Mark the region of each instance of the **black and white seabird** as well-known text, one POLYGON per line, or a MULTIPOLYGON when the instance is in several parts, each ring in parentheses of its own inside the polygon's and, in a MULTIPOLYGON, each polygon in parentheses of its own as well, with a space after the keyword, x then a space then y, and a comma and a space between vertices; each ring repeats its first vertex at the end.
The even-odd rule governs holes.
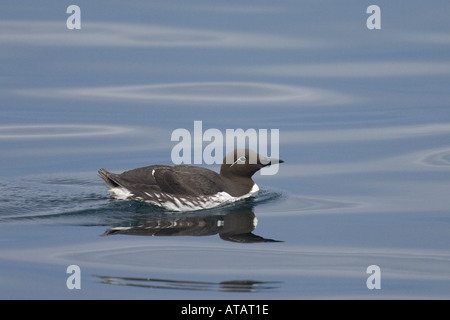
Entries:
POLYGON ((267 158, 250 149, 236 149, 224 157, 219 174, 207 168, 185 165, 154 165, 135 169, 118 174, 111 173, 104 169, 99 169, 99 174, 111 188, 112 197, 121 200, 134 200, 143 201, 160 206, 173 211, 188 211, 212 208, 230 202, 236 201, 250 196, 256 193, 259 188, 252 179, 253 175, 263 167, 284 162, 283 160, 267 158))

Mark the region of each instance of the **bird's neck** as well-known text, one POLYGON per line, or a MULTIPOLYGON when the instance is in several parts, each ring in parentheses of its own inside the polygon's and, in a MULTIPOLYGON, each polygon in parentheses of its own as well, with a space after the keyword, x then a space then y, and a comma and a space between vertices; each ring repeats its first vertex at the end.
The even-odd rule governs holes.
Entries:
POLYGON ((246 194, 250 192, 255 184, 253 180, 251 178, 238 176, 233 176, 231 177, 227 176, 223 176, 221 175, 224 180, 229 187, 230 191, 231 191, 230 195, 235 196, 241 196, 246 194))

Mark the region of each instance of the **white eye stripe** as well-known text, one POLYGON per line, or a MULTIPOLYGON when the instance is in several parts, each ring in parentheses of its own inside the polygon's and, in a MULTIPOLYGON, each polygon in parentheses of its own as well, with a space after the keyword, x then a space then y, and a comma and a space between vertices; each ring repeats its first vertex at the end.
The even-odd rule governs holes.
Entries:
POLYGON ((246 159, 246 157, 244 156, 239 157, 235 162, 234 162, 229 166, 231 167, 235 164, 239 162, 240 163, 245 163, 246 159))

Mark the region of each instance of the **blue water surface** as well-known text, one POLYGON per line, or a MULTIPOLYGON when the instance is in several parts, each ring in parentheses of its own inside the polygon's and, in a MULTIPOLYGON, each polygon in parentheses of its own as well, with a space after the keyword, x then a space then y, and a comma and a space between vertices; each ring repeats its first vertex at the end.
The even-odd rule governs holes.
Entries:
MULTIPOLYGON (((448 1, 265 1, 132 1, 80 1, 81 29, 69 30, 66 26, 68 1, 14 1, 0 6, 0 299, 450 299, 450 183, 450 27, 448 1), (118 172, 152 164, 171 164, 172 132, 181 127, 193 133, 195 121, 202 121, 203 131, 210 129, 279 129, 279 155, 284 161, 275 175, 254 175, 261 191, 250 199, 215 209, 186 213, 167 212, 146 204, 110 200, 107 187, 96 172, 101 167, 118 172), (381 29, 367 29, 368 7, 373 4, 380 6, 381 29), (68 289, 66 267, 79 265, 81 289, 68 289), (380 289, 368 289, 368 266, 379 266, 380 289)), ((219 171, 219 165, 197 164, 219 171)))

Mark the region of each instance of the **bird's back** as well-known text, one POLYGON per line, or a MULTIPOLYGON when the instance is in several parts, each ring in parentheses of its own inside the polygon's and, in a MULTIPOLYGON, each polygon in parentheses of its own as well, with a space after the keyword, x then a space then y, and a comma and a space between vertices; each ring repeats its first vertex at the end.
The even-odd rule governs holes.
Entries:
POLYGON ((166 193, 181 196, 192 196, 211 195, 225 190, 226 186, 219 174, 209 169, 200 167, 183 165, 170 166, 166 165, 154 165, 135 169, 118 174, 110 173, 102 168, 99 172, 103 179, 112 187, 123 187, 136 196, 142 196, 148 193, 166 193))

